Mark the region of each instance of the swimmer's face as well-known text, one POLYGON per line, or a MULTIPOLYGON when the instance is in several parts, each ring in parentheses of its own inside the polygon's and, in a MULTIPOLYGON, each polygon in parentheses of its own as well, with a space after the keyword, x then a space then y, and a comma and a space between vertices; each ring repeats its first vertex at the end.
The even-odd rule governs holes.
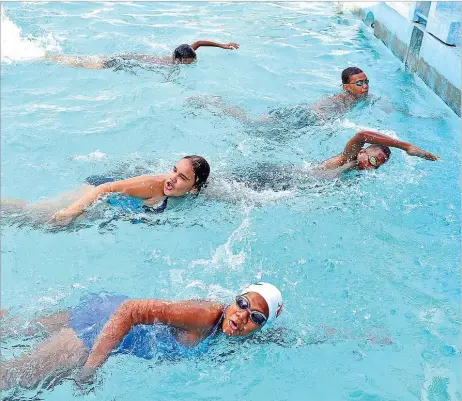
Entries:
POLYGON ((181 159, 173 168, 171 172, 167 174, 167 177, 164 182, 164 194, 168 196, 181 196, 193 190, 195 186, 195 175, 193 167, 191 163, 188 159, 181 159))
POLYGON ((195 58, 185 58, 181 60, 180 63, 183 64, 189 64, 195 61, 197 59, 195 58))
POLYGON ((362 71, 361 73, 350 76, 348 84, 344 84, 343 87, 346 91, 354 95, 359 96, 363 96, 368 94, 369 86, 365 81, 367 78, 366 74, 362 71), (361 80, 363 84, 362 86, 358 86, 357 83, 361 84, 361 80))
POLYGON ((383 150, 378 147, 371 147, 369 148, 363 149, 358 153, 357 161, 358 169, 363 170, 370 170, 377 169, 383 164, 387 162, 387 156, 383 150))
MULTIPOLYGON (((258 330, 263 326, 258 325, 251 320, 249 311, 245 309, 241 309, 235 302, 227 308, 222 325, 222 330, 226 335, 236 337, 249 335, 258 330)), ((254 292, 250 292, 244 295, 248 300, 250 304, 250 311, 261 311, 267 318, 269 314, 268 306, 265 300, 260 294, 254 292)))
POLYGON ((187 58, 178 58, 174 59, 174 63, 177 64, 190 64, 196 61, 196 57, 191 57, 187 58))

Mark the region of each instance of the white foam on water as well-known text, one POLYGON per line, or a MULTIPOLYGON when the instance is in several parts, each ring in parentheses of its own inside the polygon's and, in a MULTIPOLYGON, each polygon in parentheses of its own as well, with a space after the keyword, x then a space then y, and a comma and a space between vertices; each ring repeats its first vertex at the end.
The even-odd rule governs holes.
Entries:
POLYGON ((220 200, 232 203, 255 206, 260 206, 277 201, 281 199, 288 198, 295 195, 295 192, 290 190, 276 191, 270 189, 266 189, 261 191, 257 191, 250 188, 243 183, 237 181, 218 178, 213 178, 204 191, 204 195, 209 199, 220 200))
POLYGON ((80 16, 82 17, 80 18, 89 19, 96 17, 99 14, 106 11, 112 11, 112 5, 111 3, 111 7, 105 7, 91 11, 80 16))
POLYGON ((75 160, 80 160, 84 161, 95 160, 101 159, 106 157, 106 154, 98 150, 95 151, 87 155, 81 155, 71 156, 70 159, 75 160))
POLYGON ((42 37, 34 38, 29 35, 23 37, 21 34, 21 29, 4 14, 3 6, 0 7, 1 19, 1 62, 10 64, 15 61, 22 61, 31 60, 43 57, 47 51, 59 51, 61 49, 57 41, 51 33, 42 37))
POLYGON ((242 267, 246 258, 246 243, 250 235, 252 235, 249 231, 250 227, 249 214, 251 208, 244 208, 244 217, 241 223, 229 236, 225 244, 218 246, 216 250, 212 254, 211 259, 202 259, 196 260, 191 263, 191 267, 202 266, 211 266, 212 268, 225 269, 236 269, 242 267), (236 252, 232 249, 243 243, 243 249, 241 249, 236 252))
POLYGON ((36 303, 43 304, 49 304, 56 305, 67 296, 63 293, 59 293, 53 296, 45 296, 41 297, 36 300, 36 303))

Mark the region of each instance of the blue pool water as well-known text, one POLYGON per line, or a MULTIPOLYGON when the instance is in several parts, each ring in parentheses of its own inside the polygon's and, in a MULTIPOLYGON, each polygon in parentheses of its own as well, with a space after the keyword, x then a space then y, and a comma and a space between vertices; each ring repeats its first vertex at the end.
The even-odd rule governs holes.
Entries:
MULTIPOLYGON (((38 201, 74 189, 90 175, 121 171, 129 175, 138 169, 154 173, 166 172, 183 154, 201 154, 211 162, 211 184, 201 197, 182 200, 162 214, 146 217, 96 205, 70 229, 57 231, 5 219, 2 226, 1 273, 2 307, 27 319, 39 312, 75 305, 83 295, 104 290, 136 297, 155 297, 168 299, 213 298, 230 302, 233 294, 248 283, 262 279, 280 286, 286 307, 275 327, 286 330, 287 343, 219 340, 206 356, 159 364, 126 355, 112 357, 99 372, 100 384, 90 393, 78 389, 68 380, 51 390, 26 390, 6 396, 43 399, 154 400, 460 400, 460 119, 419 79, 405 71, 402 64, 357 20, 333 3, 212 4, 198 3, 6 3, 2 15, 2 40, 10 39, 8 46, 2 44, 1 119, 1 197, 38 201), (289 187, 256 189, 235 178, 274 166, 301 169, 339 153, 348 139, 362 128, 376 129, 441 155, 440 161, 431 163, 394 150, 390 162, 378 171, 349 174, 341 179, 292 183, 289 187), (299 129, 289 126, 275 132, 248 126, 213 109, 200 108, 186 100, 192 96, 212 95, 243 108, 255 116, 275 108, 311 102, 340 91, 340 72, 351 64, 365 69, 378 102, 357 108, 324 125, 299 129), (232 51, 201 47, 196 64, 124 71, 78 69, 49 63, 38 59, 46 50, 55 54, 93 55, 132 52, 167 55, 179 44, 200 39, 239 43, 242 48, 232 51)), ((9 358, 29 349, 35 339, 2 343, 2 353, 9 358)))

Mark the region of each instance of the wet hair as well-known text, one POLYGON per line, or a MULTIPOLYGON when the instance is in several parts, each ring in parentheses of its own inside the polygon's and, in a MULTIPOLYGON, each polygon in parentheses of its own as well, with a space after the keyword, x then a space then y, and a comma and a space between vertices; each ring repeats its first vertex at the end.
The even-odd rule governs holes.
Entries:
POLYGON ((208 162, 203 157, 195 155, 190 155, 185 157, 182 159, 186 159, 190 161, 195 175, 195 183, 194 187, 199 191, 204 187, 208 178, 210 171, 210 167, 208 162))
POLYGON ((386 156, 386 161, 388 161, 390 157, 391 153, 391 151, 389 147, 384 145, 374 144, 369 146, 365 149, 375 148, 373 147, 378 148, 382 150, 386 156))
POLYGON ((363 72, 360 68, 356 67, 348 67, 342 71, 341 77, 342 81, 342 84, 348 84, 349 82, 350 77, 354 75, 359 74, 363 72))
POLYGON ((173 59, 176 60, 181 60, 181 61, 188 58, 192 58, 194 59, 196 58, 196 54, 195 52, 190 45, 186 44, 182 44, 176 48, 173 53, 173 59))

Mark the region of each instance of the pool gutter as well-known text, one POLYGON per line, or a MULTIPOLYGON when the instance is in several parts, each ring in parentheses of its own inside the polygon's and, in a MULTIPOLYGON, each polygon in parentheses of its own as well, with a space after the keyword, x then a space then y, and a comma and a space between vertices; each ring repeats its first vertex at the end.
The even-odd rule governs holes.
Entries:
POLYGON ((399 3, 385 2, 370 2, 368 3, 344 3, 349 10, 369 27, 373 29, 374 35, 382 41, 404 65, 407 70, 420 77, 460 118, 461 114, 461 71, 460 48, 460 3, 430 2, 403 2, 399 3))

